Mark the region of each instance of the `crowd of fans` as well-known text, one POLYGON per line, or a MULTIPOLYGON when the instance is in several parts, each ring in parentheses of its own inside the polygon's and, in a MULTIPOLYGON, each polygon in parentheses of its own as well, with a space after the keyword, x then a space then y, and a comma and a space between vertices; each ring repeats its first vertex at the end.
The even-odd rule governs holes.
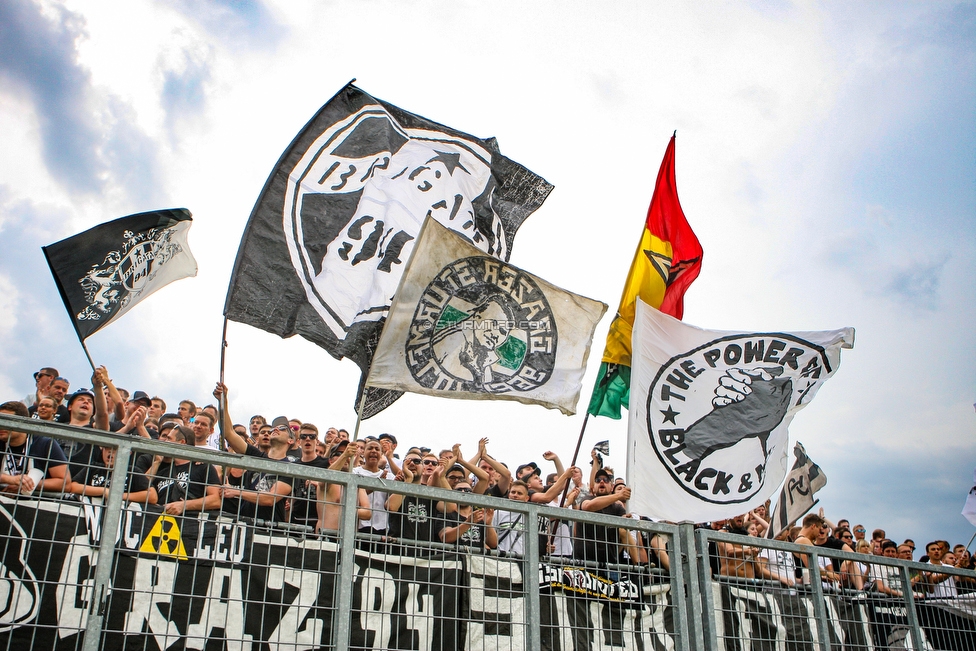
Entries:
MULTIPOLYGON (((343 500, 343 484, 302 479, 300 469, 291 467, 280 474, 215 465, 182 459, 178 445, 188 445, 388 480, 636 519, 647 519, 629 512, 630 489, 593 450, 588 475, 578 467, 565 468, 557 455, 547 451, 541 456, 554 467, 546 476, 535 461, 520 465, 514 470, 488 453, 488 439, 481 439, 473 456, 463 457, 460 444, 438 452, 422 446, 402 448, 392 433, 351 442, 347 430, 330 427, 321 432, 316 425, 285 417, 251 416, 247 424, 235 423, 226 408, 227 386, 216 385, 213 403, 202 407, 183 399, 172 412, 162 398, 115 387, 103 366, 92 375, 92 388, 69 393, 70 383, 51 367, 34 373, 35 389, 22 400, 0 403, 0 413, 155 439, 173 444, 171 455, 140 455, 132 460, 123 490, 125 500, 158 505, 171 515, 215 510, 268 523, 281 523, 327 533, 339 530, 343 500)), ((404 494, 391 491, 358 489, 359 532, 391 540, 427 541, 522 555, 527 531, 520 511, 472 507, 459 494, 457 503, 404 494)), ((3 466, 0 470, 0 490, 9 493, 43 492, 100 497, 107 492, 116 450, 0 429, 3 466)), ((870 562, 870 555, 914 560, 915 543, 910 539, 898 544, 877 528, 868 539, 864 525, 829 521, 822 511, 806 515, 800 525, 782 532, 777 539, 821 547, 820 575, 825 587, 871 590, 900 597, 905 589, 898 569, 870 562), (863 555, 863 560, 830 558, 831 550, 863 555)), ((540 546, 548 555, 604 565, 618 563, 669 568, 666 540, 624 527, 554 520, 539 528, 540 546)), ((766 580, 792 586, 809 576, 806 564, 811 557, 745 544, 717 542, 711 551, 715 575, 766 580)), ((935 541, 927 544, 920 562, 935 566, 929 571, 913 571, 911 586, 920 596, 948 597, 976 589, 976 579, 939 572, 939 565, 976 570, 966 545, 935 541)), ((748 536, 765 537, 769 504, 730 520, 698 525, 748 536)))

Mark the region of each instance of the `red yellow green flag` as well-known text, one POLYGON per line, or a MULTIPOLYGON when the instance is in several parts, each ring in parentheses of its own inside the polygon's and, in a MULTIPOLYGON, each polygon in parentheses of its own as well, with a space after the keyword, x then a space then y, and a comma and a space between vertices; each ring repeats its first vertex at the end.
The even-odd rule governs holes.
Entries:
POLYGON ((699 274, 703 252, 700 243, 686 220, 678 199, 674 164, 675 136, 670 141, 660 168, 641 239, 625 284, 617 313, 610 327, 598 378, 588 408, 589 414, 621 419, 621 406, 627 407, 629 400, 632 331, 635 315, 635 304, 638 295, 645 303, 679 319, 683 316, 683 294, 699 274))

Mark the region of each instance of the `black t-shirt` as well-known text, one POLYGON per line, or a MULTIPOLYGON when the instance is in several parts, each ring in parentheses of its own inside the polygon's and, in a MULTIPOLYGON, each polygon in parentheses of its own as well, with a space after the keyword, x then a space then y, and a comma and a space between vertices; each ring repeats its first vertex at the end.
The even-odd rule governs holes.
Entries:
POLYGON ((495 497, 502 499, 505 499, 509 496, 501 490, 497 483, 488 488, 485 494, 486 496, 495 497))
POLYGON ((220 480, 215 468, 210 464, 203 462, 189 462, 177 464, 173 461, 161 463, 151 484, 156 489, 158 496, 158 504, 162 505, 178 501, 199 499, 205 496, 207 487, 212 485, 219 486, 220 480))
MULTIPOLYGON (((85 472, 74 478, 74 481, 93 487, 110 487, 112 470, 104 465, 103 461, 99 461, 85 468, 85 472)), ((123 493, 138 492, 148 490, 150 486, 149 478, 141 472, 131 470, 124 475, 123 493)), ((134 469, 137 459, 133 459, 132 465, 134 469)))
POLYGON ((32 464, 34 468, 43 470, 47 476, 49 468, 61 466, 67 464, 67 459, 58 443, 49 437, 37 437, 29 436, 24 444, 19 446, 10 446, 6 443, 0 443, 0 470, 5 474, 15 475, 26 474, 29 470, 28 466, 32 464))
MULTIPOLYGON (((617 546, 619 538, 617 528, 586 522, 578 522, 579 535, 574 542, 574 554, 578 560, 593 561, 602 564, 610 562, 616 562, 618 555, 617 546)), ((620 502, 615 502, 596 512, 603 514, 617 516, 622 516, 626 514, 626 510, 620 502)))
MULTIPOLYGON (((292 477, 258 471, 246 470, 241 478, 240 485, 243 490, 247 490, 263 492, 272 492, 276 483, 282 481, 292 488, 292 477)), ((286 522, 285 499, 280 499, 272 506, 260 506, 248 501, 241 499, 239 503, 240 515, 267 521, 286 522)), ((266 453, 262 452, 254 446, 248 445, 244 455, 260 458, 270 459, 266 453)), ((287 456, 279 461, 283 463, 291 463, 287 456)))
MULTIPOLYGON (((467 547, 484 550, 486 542, 486 528, 483 522, 479 523, 470 522, 468 527, 459 535, 455 544, 461 547, 467 547)), ((444 514, 444 528, 459 526, 463 522, 467 521, 466 516, 462 516, 457 511, 449 514, 444 514)))
MULTIPOLYGON (((291 523, 315 527, 318 519, 316 504, 317 496, 317 485, 315 481, 295 478, 292 484, 291 523)), ((318 456, 309 461, 297 461, 299 465, 311 467, 328 468, 330 463, 325 459, 318 456)))
MULTIPOLYGON (((842 551, 845 544, 844 542, 831 536, 828 536, 825 542, 815 546, 842 551)), ((840 572, 842 561, 836 558, 830 558, 832 565, 832 569, 836 572, 840 572)))
MULTIPOLYGON (((61 404, 57 408, 54 416, 53 421, 59 423, 70 423, 70 413, 65 405, 61 404)), ((37 408, 36 404, 29 407, 28 410, 30 417, 40 420, 36 414, 37 408)))
POLYGON ((408 495, 404 495, 400 509, 390 513, 390 536, 407 540, 430 541, 439 542, 439 532, 445 525, 444 515, 436 510, 436 500, 408 495))

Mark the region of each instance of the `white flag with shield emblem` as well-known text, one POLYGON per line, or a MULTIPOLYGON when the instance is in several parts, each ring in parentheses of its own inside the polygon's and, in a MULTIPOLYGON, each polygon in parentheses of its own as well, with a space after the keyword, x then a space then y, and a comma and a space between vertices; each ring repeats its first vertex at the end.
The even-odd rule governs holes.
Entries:
POLYGON ((639 301, 633 337, 634 358, 628 437, 627 473, 632 490, 631 510, 663 520, 702 522, 733 517, 762 504, 784 480, 788 456, 788 426, 796 412, 808 404, 825 381, 837 371, 841 348, 853 348, 854 328, 829 331, 788 333, 780 332, 758 333, 709 331, 686 324, 639 301))
POLYGON ((375 354, 367 384, 371 386, 451 398, 517 401, 559 409, 566 414, 574 414, 594 330, 608 305, 566 291, 482 251, 429 217, 424 225, 399 286, 375 354))

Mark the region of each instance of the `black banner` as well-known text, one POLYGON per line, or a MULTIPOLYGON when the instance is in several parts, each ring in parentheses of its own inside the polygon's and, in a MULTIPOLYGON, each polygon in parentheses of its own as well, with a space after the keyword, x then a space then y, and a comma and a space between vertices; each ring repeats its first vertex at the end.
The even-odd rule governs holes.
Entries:
MULTIPOLYGON (((422 558, 388 554, 376 545, 369 551, 341 545, 338 540, 298 537, 218 515, 187 517, 167 515, 158 508, 129 504, 120 515, 100 649, 270 649, 285 645, 291 649, 330 648, 338 617, 349 617, 351 648, 441 650, 524 647, 527 625, 522 560, 446 552, 422 558), (355 552, 354 577, 338 578, 343 549, 355 552), (351 590, 351 614, 337 613, 339 590, 351 590)), ((0 499, 0 538, 7 603, 0 615, 0 647, 54 649, 79 649, 92 607, 98 607, 93 589, 104 522, 100 500, 64 501, 0 499)), ((567 641, 584 625, 590 638, 638 640, 671 638, 672 630, 666 584, 648 593, 624 576, 610 580, 579 568, 539 565, 545 648, 571 649, 567 641)))
MULTIPOLYGON (((378 544, 362 550, 329 538, 304 538, 220 516, 177 517, 131 503, 121 512, 109 587, 103 599, 93 591, 104 522, 100 503, 86 502, 0 499, 0 648, 79 649, 93 608, 104 607, 100 649, 331 649, 338 623, 347 618, 352 649, 444 650, 493 648, 522 649, 528 636, 524 560, 447 551, 424 557, 395 555, 378 544), (353 577, 340 577, 341 553, 354 553, 353 577), (351 612, 337 612, 342 590, 351 590, 351 612)), ((581 651, 594 648, 673 649, 676 633, 669 577, 590 571, 570 564, 543 563, 533 570, 532 580, 538 581, 541 648, 552 651, 581 651)), ((751 582, 713 582, 715 608, 712 620, 721 649, 813 650, 820 647, 812 593, 751 582)), ((869 593, 825 595, 826 628, 833 648, 912 649, 908 615, 902 600, 869 593)), ((927 649, 976 648, 976 620, 972 600, 919 600, 915 609, 927 649)))
MULTIPOLYGON (((819 634, 816 624, 813 595, 809 589, 788 589, 765 584, 729 583, 721 580, 712 584, 714 603, 720 610, 715 617, 716 635, 721 649, 728 651, 764 650, 813 651, 819 648, 819 634)), ((823 595, 827 621, 826 631, 832 648, 847 649, 914 649, 906 606, 903 600, 875 593, 852 593, 823 595)), ((976 610, 972 609, 972 602, 954 607, 953 600, 916 600, 916 611, 926 649, 949 650, 976 648, 976 610)))

